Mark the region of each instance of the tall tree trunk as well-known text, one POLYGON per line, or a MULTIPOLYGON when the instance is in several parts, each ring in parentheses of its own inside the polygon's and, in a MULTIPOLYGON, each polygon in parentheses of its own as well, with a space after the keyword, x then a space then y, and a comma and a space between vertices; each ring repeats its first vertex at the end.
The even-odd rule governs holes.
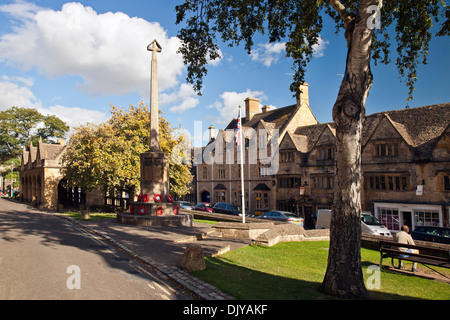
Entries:
POLYGON ((361 189, 361 138, 362 128, 365 116, 365 102, 373 81, 370 65, 370 53, 373 31, 369 28, 367 22, 372 16, 371 12, 367 12, 368 6, 380 3, 381 8, 381 1, 370 1, 362 0, 359 9, 357 16, 353 18, 345 12, 343 7, 337 8, 333 5, 345 22, 346 28, 345 36, 348 43, 348 51, 346 65, 346 70, 333 111, 333 118, 336 125, 336 171, 334 187, 334 197, 330 231, 330 244, 327 269, 321 288, 322 292, 345 298, 368 298, 369 296, 365 286, 362 272, 360 251, 361 235, 360 215, 361 211, 360 193, 361 189))

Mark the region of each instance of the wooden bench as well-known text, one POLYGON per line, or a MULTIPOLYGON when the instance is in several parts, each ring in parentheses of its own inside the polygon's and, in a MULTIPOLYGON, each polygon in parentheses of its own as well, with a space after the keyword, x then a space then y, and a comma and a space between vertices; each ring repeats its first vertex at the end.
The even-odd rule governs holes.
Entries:
POLYGON ((394 259, 403 260, 419 263, 426 265, 432 265, 445 268, 450 268, 450 250, 435 248, 424 246, 403 244, 392 241, 379 241, 380 261, 379 267, 382 268, 382 263, 384 258, 392 258, 391 263, 394 267, 394 259), (414 249, 419 251, 419 253, 415 253, 405 252, 398 249, 403 248, 414 249))

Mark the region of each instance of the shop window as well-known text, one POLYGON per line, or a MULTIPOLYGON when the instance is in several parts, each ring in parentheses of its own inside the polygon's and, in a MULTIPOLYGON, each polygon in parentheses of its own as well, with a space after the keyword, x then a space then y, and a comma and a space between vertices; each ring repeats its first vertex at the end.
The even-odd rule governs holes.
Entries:
POLYGON ((415 221, 415 225, 418 226, 439 226, 439 212, 437 211, 432 211, 416 210, 414 211, 415 221))
POLYGON ((399 215, 398 210, 394 209, 382 208, 378 208, 378 219, 384 226, 390 230, 400 230, 399 215))

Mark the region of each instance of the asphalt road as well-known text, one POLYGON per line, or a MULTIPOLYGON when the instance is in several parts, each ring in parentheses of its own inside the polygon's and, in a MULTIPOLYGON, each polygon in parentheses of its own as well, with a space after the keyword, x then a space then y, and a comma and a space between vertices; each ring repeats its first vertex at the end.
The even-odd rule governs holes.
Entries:
POLYGON ((154 271, 129 258, 126 254, 109 245, 90 233, 66 220, 55 216, 40 213, 22 204, 18 204, 0 197, 0 299, 51 300, 170 300, 192 299, 191 295, 163 279, 154 271))

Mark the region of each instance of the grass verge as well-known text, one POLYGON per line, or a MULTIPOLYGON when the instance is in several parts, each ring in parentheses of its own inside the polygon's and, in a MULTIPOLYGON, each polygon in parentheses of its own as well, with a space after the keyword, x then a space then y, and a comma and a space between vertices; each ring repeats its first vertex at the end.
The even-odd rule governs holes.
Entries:
MULTIPOLYGON (((207 270, 191 273, 195 276, 215 286, 238 299, 250 300, 334 299, 335 298, 319 293, 318 288, 325 274, 327 263, 329 241, 321 241, 317 242, 294 242, 280 243, 273 247, 249 246, 227 253, 219 257, 206 259, 207 270)), ((414 276, 409 276, 381 269, 380 278, 380 289, 370 291, 371 296, 375 299, 421 299, 444 300, 450 299, 450 285, 432 280, 425 279, 414 276)), ((368 272, 367 268, 372 265, 379 265, 379 252, 362 248, 361 251, 364 279, 367 287, 367 281, 371 281, 372 271, 368 272)))

